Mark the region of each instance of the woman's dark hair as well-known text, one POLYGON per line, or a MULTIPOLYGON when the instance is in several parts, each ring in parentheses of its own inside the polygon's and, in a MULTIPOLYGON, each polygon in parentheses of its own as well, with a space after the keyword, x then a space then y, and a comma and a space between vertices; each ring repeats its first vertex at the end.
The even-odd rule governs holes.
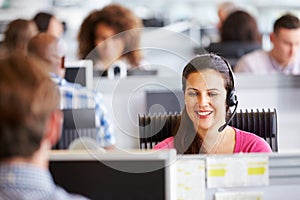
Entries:
POLYGON ((53 15, 48 13, 42 12, 37 13, 34 17, 33 20, 33 22, 34 20, 38 28, 39 32, 46 32, 48 28, 50 21, 53 16, 53 15))
MULTIPOLYGON (((185 67, 183 71, 182 80, 182 89, 185 94, 185 92, 188 78, 190 74, 209 69, 213 69, 221 74, 224 80, 224 86, 227 92, 227 97, 230 92, 234 90, 234 84, 233 77, 231 77, 230 67, 225 59, 220 56, 210 53, 212 54, 206 54, 197 56, 192 59, 185 67)), ((185 154, 199 154, 203 139, 196 132, 193 123, 189 117, 185 107, 182 112, 181 120, 179 128, 174 140, 174 144, 176 149, 178 153, 185 154)), ((229 110, 228 105, 226 110, 229 110)))
POLYGON ((81 25, 78 36, 79 50, 78 54, 80 59, 85 59, 88 57, 94 61, 98 59, 101 59, 97 53, 92 51, 95 47, 94 40, 95 42, 95 29, 98 24, 102 23, 107 25, 113 29, 116 34, 121 33, 127 31, 123 38, 125 45, 124 56, 128 61, 131 65, 135 67, 139 65, 141 58, 141 51, 139 50, 140 42, 140 28, 142 28, 142 21, 130 10, 120 5, 116 4, 112 4, 107 6, 100 10, 96 10, 92 12, 86 17, 81 25))
POLYGON ((261 35, 258 29, 257 24, 255 20, 251 15, 244 11, 239 10, 232 13, 227 17, 222 26, 221 33, 221 38, 222 42, 234 41, 243 42, 249 42, 260 43, 261 41, 261 35))

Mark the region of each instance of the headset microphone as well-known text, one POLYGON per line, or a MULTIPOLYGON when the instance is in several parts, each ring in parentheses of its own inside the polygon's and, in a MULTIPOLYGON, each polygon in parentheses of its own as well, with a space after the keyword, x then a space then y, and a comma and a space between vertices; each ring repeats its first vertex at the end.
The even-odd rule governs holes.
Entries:
POLYGON ((234 105, 235 107, 233 112, 230 117, 228 121, 218 129, 218 132, 222 132, 229 123, 230 123, 234 116, 236 112, 238 104, 238 101, 236 101, 236 103, 234 105))

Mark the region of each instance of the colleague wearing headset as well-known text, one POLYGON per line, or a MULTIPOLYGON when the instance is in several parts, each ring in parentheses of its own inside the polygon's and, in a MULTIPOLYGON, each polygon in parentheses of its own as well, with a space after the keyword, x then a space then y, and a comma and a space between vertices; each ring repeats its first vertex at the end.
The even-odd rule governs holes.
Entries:
POLYGON ((228 125, 235 113, 238 103, 234 88, 234 76, 230 66, 224 58, 214 54, 205 54, 194 57, 186 66, 183 71, 182 82, 182 87, 184 94, 185 106, 182 112, 181 122, 177 134, 173 137, 168 138, 155 146, 154 149, 161 149, 176 148, 177 152, 183 154, 197 154, 201 153, 210 154, 224 154, 244 152, 271 152, 271 148, 266 141, 252 133, 242 131, 228 125), (226 121, 226 115, 229 115, 229 107, 235 107, 233 114, 227 116, 228 120, 226 121))

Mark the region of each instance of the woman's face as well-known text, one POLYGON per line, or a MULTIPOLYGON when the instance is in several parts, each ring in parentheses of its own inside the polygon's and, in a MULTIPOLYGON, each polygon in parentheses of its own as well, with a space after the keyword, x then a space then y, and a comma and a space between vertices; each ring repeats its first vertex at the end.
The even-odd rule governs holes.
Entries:
POLYGON ((125 44, 123 40, 120 36, 115 36, 115 34, 117 34, 113 29, 113 28, 105 24, 101 23, 96 26, 95 33, 95 39, 94 43, 97 49, 99 56, 101 60, 113 62, 113 61, 118 59, 122 56, 125 46, 125 44))
POLYGON ((218 128, 225 123, 226 109, 226 91, 225 87, 224 80, 220 73, 214 70, 207 69, 202 71, 198 72, 191 73, 188 77, 187 82, 185 93, 185 101, 187 113, 192 121, 197 132, 201 131, 205 131, 211 128, 218 128))
POLYGON ((64 28, 62 22, 57 19, 56 17, 52 17, 50 20, 49 25, 47 31, 47 33, 49 33, 53 35, 58 38, 60 38, 63 34, 64 28))

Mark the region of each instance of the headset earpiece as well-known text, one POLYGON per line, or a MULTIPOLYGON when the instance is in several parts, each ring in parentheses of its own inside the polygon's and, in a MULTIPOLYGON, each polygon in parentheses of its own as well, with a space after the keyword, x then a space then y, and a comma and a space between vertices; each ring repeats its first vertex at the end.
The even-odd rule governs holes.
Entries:
POLYGON ((232 83, 232 87, 233 87, 231 91, 228 91, 226 101, 227 106, 232 107, 232 106, 236 106, 238 102, 237 97, 235 90, 235 86, 234 75, 232 70, 228 61, 222 57, 221 58, 225 63, 228 69, 228 72, 232 83))
POLYGON ((227 106, 231 107, 236 105, 237 103, 237 96, 235 92, 236 91, 232 91, 227 94, 226 102, 227 106))

